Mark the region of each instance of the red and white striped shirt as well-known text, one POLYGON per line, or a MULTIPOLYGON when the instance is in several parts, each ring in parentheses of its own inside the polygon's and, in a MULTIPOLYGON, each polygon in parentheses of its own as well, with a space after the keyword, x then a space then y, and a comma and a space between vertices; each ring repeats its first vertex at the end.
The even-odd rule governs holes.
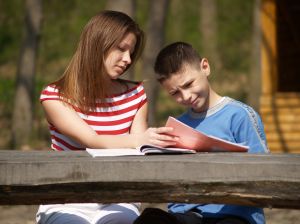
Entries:
MULTIPOLYGON (((100 135, 119 135, 128 134, 134 118, 137 112, 147 101, 145 91, 142 83, 138 83, 133 87, 123 93, 119 94, 106 98, 106 102, 109 103, 104 105, 100 103, 97 106, 95 112, 84 113, 78 108, 74 105, 72 105, 74 109, 81 118, 94 130, 100 135)), ((78 150, 85 150, 85 147, 79 144, 61 133, 57 129, 53 124, 49 123, 49 126, 51 138, 51 148, 57 151, 78 150)), ((40 102, 48 100, 60 100, 58 90, 52 85, 48 85, 41 93, 40 98, 40 102)))

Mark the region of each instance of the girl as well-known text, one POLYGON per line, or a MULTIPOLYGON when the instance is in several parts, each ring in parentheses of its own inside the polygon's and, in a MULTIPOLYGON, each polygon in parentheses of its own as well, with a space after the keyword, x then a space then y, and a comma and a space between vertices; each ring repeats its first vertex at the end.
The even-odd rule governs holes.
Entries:
MULTIPOLYGON (((130 17, 123 13, 114 11, 103 11, 92 18, 84 28, 76 51, 62 77, 58 80, 48 85, 42 92, 40 99, 46 115, 51 135, 51 148, 58 151, 75 150, 83 150, 87 148, 134 148, 144 144, 152 144, 164 147, 176 144, 176 138, 168 135, 173 129, 165 127, 147 129, 147 102, 143 84, 118 78, 136 61, 144 46, 144 36, 142 31, 139 27, 130 17)), ((139 214, 136 204, 99 204, 92 203, 88 204, 69 204, 41 205, 37 214, 37 223, 79 223, 113 223, 128 224, 133 222, 139 214)))

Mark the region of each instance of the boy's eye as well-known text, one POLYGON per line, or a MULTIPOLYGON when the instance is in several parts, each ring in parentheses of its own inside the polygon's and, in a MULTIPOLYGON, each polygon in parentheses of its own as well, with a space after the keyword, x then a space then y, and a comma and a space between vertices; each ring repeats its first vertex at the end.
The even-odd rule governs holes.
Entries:
POLYGON ((191 86, 193 82, 191 81, 192 82, 185 83, 183 86, 183 88, 187 88, 191 86))
POLYGON ((175 96, 178 92, 179 91, 175 91, 174 92, 170 92, 168 93, 172 96, 175 96))

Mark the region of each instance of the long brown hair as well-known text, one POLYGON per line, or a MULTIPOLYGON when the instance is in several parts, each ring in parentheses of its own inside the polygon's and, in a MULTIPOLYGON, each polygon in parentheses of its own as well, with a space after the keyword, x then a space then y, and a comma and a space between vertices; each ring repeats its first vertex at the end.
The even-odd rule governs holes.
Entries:
POLYGON ((108 78, 104 65, 104 61, 109 51, 117 46, 128 33, 133 33, 136 37, 137 40, 134 51, 131 56, 133 64, 135 62, 142 52, 144 45, 144 33, 134 21, 127 15, 121 12, 105 10, 99 13, 90 19, 82 31, 76 51, 71 60, 62 77, 54 83, 59 90, 61 98, 68 101, 69 103, 74 104, 82 110, 86 112, 90 110, 95 111, 97 100, 101 100, 103 103, 109 89, 108 78))

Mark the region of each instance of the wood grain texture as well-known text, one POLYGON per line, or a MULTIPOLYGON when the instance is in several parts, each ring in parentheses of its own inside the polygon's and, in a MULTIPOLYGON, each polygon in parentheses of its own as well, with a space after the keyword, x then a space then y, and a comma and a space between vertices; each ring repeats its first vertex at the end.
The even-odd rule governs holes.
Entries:
POLYGON ((300 209, 300 154, 267 154, 220 153, 200 153, 192 155, 133 156, 92 158, 85 152, 69 152, 33 151, 25 152, 0 150, 0 204, 4 205, 65 203, 76 202, 97 202, 101 203, 122 202, 153 202, 157 203, 172 202, 201 203, 219 203, 248 205, 262 207, 293 208, 300 209))

